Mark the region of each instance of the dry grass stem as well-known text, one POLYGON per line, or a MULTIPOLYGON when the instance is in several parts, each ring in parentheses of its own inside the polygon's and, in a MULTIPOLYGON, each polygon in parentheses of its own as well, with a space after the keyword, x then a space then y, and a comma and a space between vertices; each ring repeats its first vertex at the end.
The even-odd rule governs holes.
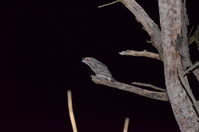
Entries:
POLYGON ((123 132, 128 132, 129 120, 129 118, 127 116, 125 119, 123 132))
POLYGON ((78 132, 77 129, 77 128, 74 115, 72 103, 72 94, 70 90, 67 91, 68 102, 68 106, 69 114, 70 118, 73 131, 74 132, 78 132))

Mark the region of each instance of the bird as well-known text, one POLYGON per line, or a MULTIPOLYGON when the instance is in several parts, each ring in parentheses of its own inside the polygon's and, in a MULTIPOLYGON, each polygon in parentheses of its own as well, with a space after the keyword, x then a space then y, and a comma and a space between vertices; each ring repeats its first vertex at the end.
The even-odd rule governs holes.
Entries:
POLYGON ((112 76, 107 66, 96 59, 92 57, 86 57, 82 59, 82 62, 86 64, 90 67, 97 77, 105 79, 108 79, 109 81, 113 81, 115 80, 112 76))

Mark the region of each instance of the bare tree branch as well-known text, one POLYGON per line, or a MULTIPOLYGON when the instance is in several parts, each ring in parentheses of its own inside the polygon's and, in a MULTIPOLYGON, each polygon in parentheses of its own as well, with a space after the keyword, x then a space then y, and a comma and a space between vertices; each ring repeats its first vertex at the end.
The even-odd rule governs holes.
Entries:
POLYGON ((186 77, 183 77, 183 74, 182 74, 178 72, 179 79, 183 86, 187 94, 191 100, 196 111, 198 116, 198 120, 199 118, 199 108, 197 104, 197 102, 193 94, 189 85, 188 81, 186 81, 186 77))
POLYGON ((100 6, 97 7, 100 8, 112 5, 113 4, 120 2, 124 4, 135 16, 137 21, 141 23, 151 38, 153 43, 151 43, 158 51, 160 55, 161 59, 162 57, 162 49, 160 35, 161 37, 160 30, 161 29, 159 29, 157 24, 152 20, 141 6, 134 0, 115 0, 115 1, 105 4, 104 4, 100 6))
POLYGON ((116 81, 110 81, 106 79, 95 76, 90 76, 92 77, 92 81, 96 83, 97 84, 99 84, 107 86, 121 90, 130 92, 146 97, 153 99, 164 101, 168 101, 168 100, 167 96, 165 92, 158 92, 147 90, 134 86, 123 83, 116 81))
POLYGON ((120 0, 135 16, 137 21, 141 23, 151 38, 154 43, 151 44, 157 49, 161 59, 162 59, 162 50, 161 41, 160 37, 161 39, 161 34, 160 29, 159 29, 157 24, 152 20, 142 7, 134 0, 120 0))
POLYGON ((159 54, 158 54, 144 50, 145 51, 139 51, 131 50, 128 50, 124 51, 118 53, 121 55, 135 56, 146 57, 154 59, 160 60, 159 54))
POLYGON ((81 61, 83 62, 89 66, 93 71, 96 75, 94 76, 95 75, 90 76, 92 77, 92 81, 96 83, 97 84, 105 85, 110 87, 126 91, 130 92, 146 97, 158 100, 164 101, 168 101, 168 100, 167 96, 165 92, 160 92, 152 91, 144 89, 131 85, 130 85, 116 81, 112 76, 106 65, 105 65, 94 58, 90 57, 86 57, 81 61))
MULTIPOLYGON (((90 68, 95 72, 95 76, 91 76, 93 81, 97 84, 100 84, 119 89, 127 91, 153 99, 165 101, 169 100, 176 120, 182 132, 199 132, 199 112, 198 103, 195 99, 190 90, 188 81, 186 77, 183 78, 182 74, 185 69, 190 68, 189 71, 194 69, 190 58, 188 44, 189 43, 197 42, 196 43, 199 48, 199 37, 198 32, 195 32, 188 42, 187 35, 187 26, 189 22, 187 15, 186 4, 186 0, 158 0, 159 11, 160 19, 161 32, 158 26, 148 15, 140 5, 134 0, 116 0, 122 3, 135 15, 137 21, 141 23, 151 38, 152 45, 158 50, 159 55, 159 59, 164 62, 164 69, 166 88, 166 92, 157 92, 139 88, 141 87, 134 86, 119 82, 114 79, 106 66, 100 62, 93 58, 87 58, 82 61, 91 67, 90 68)), ((192 71, 199 81, 199 69, 192 71)), ((149 57, 150 55, 143 54, 137 53, 132 56, 142 56, 149 57)), ((105 6, 110 5, 117 2, 113 2, 108 4, 105 4, 105 6)), ((124 52, 121 54, 125 54, 124 52)))
POLYGON ((131 84, 139 86, 147 87, 157 90, 164 92, 166 92, 166 90, 162 88, 160 88, 151 84, 142 83, 138 82, 132 82, 131 84))
POLYGON ((198 25, 193 34, 189 39, 189 44, 191 44, 195 42, 197 43, 195 44, 199 44, 199 25, 198 25))
POLYGON ((115 0, 115 1, 105 4, 98 6, 98 8, 101 8, 112 5, 121 1, 117 0, 115 0))
POLYGON ((197 68, 199 67, 199 62, 196 63, 191 67, 184 72, 183 76, 184 76, 190 72, 191 72, 197 68))
POLYGON ((192 26, 188 34, 187 38, 189 42, 188 41, 189 46, 191 44, 190 39, 193 29, 193 26, 192 26))
POLYGON ((193 72, 199 82, 199 69, 195 69, 193 72))

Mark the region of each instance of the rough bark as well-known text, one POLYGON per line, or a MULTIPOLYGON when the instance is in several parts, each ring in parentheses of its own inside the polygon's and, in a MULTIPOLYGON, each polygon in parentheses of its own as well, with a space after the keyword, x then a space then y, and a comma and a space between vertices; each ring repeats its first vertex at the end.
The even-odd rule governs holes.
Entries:
POLYGON ((188 46, 185 47, 185 44, 181 42, 183 42, 186 36, 186 35, 182 34, 185 33, 184 29, 185 27, 183 26, 185 22, 183 18, 183 2, 180 0, 159 0, 159 11, 160 15, 161 31, 161 35, 163 51, 164 69, 165 79, 167 92, 170 103, 176 120, 182 132, 196 132, 199 128, 198 116, 188 95, 180 82, 178 75, 178 71, 182 72, 184 69, 183 64, 183 62, 186 63, 186 60, 182 60, 188 58, 187 54, 188 46), (182 56, 182 55, 186 55, 187 56, 182 56))

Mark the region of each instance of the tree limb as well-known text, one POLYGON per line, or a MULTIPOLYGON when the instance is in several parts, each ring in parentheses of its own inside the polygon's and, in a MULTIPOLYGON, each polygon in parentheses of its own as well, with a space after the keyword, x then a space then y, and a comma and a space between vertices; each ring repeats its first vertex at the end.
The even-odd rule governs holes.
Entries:
POLYGON ((147 57, 150 58, 160 60, 159 54, 158 54, 144 50, 142 51, 128 50, 124 51, 119 52, 120 55, 137 56, 147 57))
POLYGON ((198 107, 197 102, 194 96, 188 83, 189 82, 184 79, 187 79, 183 77, 183 74, 179 73, 179 70, 178 73, 179 79, 183 86, 185 90, 192 102, 195 109, 197 113, 199 119, 199 105, 198 107))
POLYGON ((199 45, 199 25, 198 25, 193 34, 189 39, 189 45, 195 42, 196 42, 197 46, 199 46, 198 43, 199 45))
POLYGON ((138 82, 132 82, 131 84, 139 86, 147 87, 157 90, 164 92, 166 92, 166 90, 162 88, 160 88, 151 84, 142 83, 138 82))
POLYGON ((152 91, 144 89, 131 85, 130 85, 116 81, 112 76, 107 67, 107 66, 100 62, 94 58, 90 57, 86 57, 81 61, 83 62, 89 66, 93 71, 95 73, 95 77, 94 75, 90 76, 92 77, 92 81, 96 83, 97 84, 105 85, 110 87, 126 91, 130 92, 146 97, 158 100, 164 101, 168 101, 168 100, 167 96, 165 92, 160 92, 152 91))
POLYGON ((95 76, 92 75, 91 78, 92 76, 92 81, 96 83, 97 84, 105 85, 107 86, 121 90, 127 91, 130 92, 146 97, 157 100, 164 101, 168 101, 167 96, 165 92, 158 92, 147 90, 134 86, 123 83, 116 81, 110 81, 103 78, 102 78, 95 76))
POLYGON ((154 43, 151 44, 157 49, 161 59, 162 59, 162 50, 161 41, 160 37, 161 39, 161 34, 160 29, 159 29, 157 24, 152 20, 142 7, 134 0, 120 0, 120 2, 124 4, 135 16, 137 21, 141 23, 151 38, 154 43))

